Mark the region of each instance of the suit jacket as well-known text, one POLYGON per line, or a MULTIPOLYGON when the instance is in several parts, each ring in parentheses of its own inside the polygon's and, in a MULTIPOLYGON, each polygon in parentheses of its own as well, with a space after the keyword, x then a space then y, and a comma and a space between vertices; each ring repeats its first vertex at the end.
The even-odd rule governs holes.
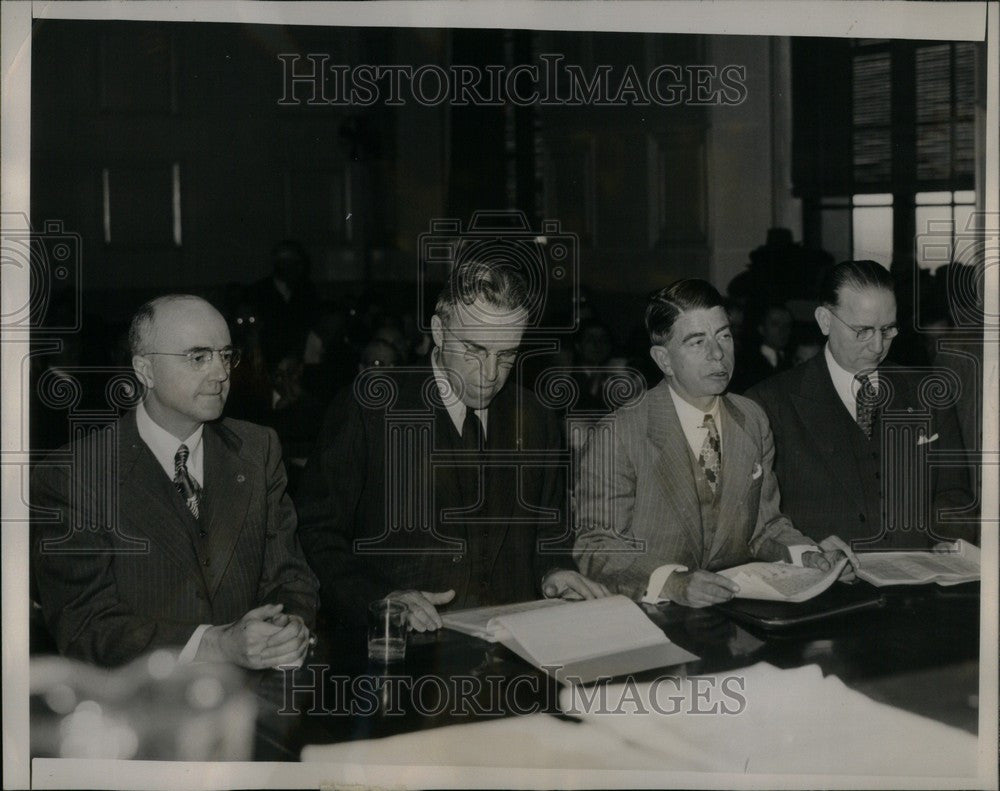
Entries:
POLYGON ((773 449, 772 436, 761 408, 741 396, 723 395, 720 408, 722 449, 718 520, 714 534, 706 542, 689 447, 667 385, 664 380, 636 404, 618 409, 600 423, 582 452, 576 484, 574 556, 582 572, 620 593, 639 599, 645 592, 652 571, 670 562, 696 569, 716 570, 756 559, 779 560, 787 558, 786 546, 809 543, 779 511, 778 489, 772 470, 773 449))
POLYGON ((437 392, 431 367, 376 369, 360 374, 353 387, 334 401, 306 468, 296 502, 300 517, 300 533, 308 560, 319 577, 324 612, 349 623, 364 619, 368 603, 398 589, 457 592, 450 609, 539 598, 541 577, 552 568, 571 566, 564 468, 569 460, 559 458, 560 437, 556 418, 527 391, 510 381, 488 406, 487 456, 478 460, 459 448, 460 438, 437 392))
POLYGON ((932 540, 925 530, 916 529, 918 508, 940 538, 968 534, 970 528, 939 520, 933 515, 938 508, 968 506, 972 500, 965 466, 930 466, 926 453, 936 450, 962 451, 962 444, 954 409, 929 406, 920 395, 922 375, 911 369, 888 366, 879 367, 880 386, 884 383, 889 400, 880 410, 871 441, 866 438, 837 394, 823 353, 794 368, 758 384, 747 393, 765 409, 775 437, 777 473, 784 511, 804 533, 818 540, 834 532, 859 548, 925 548, 932 540), (882 530, 889 525, 908 525, 910 530, 882 530))
POLYGON ((276 435, 268 429, 228 418, 203 426, 205 484, 198 521, 139 435, 134 410, 105 430, 91 434, 47 459, 32 472, 32 501, 37 513, 33 522, 32 563, 44 617, 61 653, 104 665, 118 665, 160 646, 183 646, 199 624, 226 624, 264 603, 283 603, 285 613, 297 614, 312 626, 317 604, 317 581, 303 558, 297 538, 295 511, 285 491, 286 479, 276 435))

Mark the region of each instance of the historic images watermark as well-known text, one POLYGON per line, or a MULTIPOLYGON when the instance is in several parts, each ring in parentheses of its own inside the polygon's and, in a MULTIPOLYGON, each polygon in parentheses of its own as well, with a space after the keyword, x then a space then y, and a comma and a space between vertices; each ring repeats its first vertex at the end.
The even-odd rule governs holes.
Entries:
POLYGON ((281 106, 400 106, 411 103, 422 105, 483 106, 621 106, 730 106, 742 104, 748 97, 745 65, 660 64, 643 73, 631 63, 621 68, 602 63, 589 68, 565 62, 563 54, 547 53, 539 55, 538 62, 513 65, 364 64, 348 65, 331 62, 331 55, 320 53, 279 53, 282 75, 281 106))
MULTIPOLYGON (((376 674, 344 675, 331 673, 328 665, 309 665, 296 669, 285 669, 285 682, 280 715, 376 716, 385 717, 417 716, 421 717, 462 716, 491 717, 520 716, 561 710, 568 715, 740 715, 747 709, 746 680, 742 675, 710 676, 687 676, 665 675, 640 682, 630 675, 615 684, 600 683, 584 686, 581 679, 566 675, 567 686, 552 685, 539 674, 522 674, 510 677, 497 674, 441 676, 435 675, 376 674)), ((542 669, 553 673, 561 668, 545 665, 542 669)))

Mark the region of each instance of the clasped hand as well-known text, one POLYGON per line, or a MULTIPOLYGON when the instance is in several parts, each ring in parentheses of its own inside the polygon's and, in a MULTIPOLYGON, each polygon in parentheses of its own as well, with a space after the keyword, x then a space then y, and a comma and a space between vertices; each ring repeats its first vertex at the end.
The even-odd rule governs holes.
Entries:
POLYGON ((217 658, 251 669, 300 667, 310 646, 310 632, 300 616, 283 612, 283 604, 267 604, 249 611, 237 621, 224 626, 212 626, 204 635, 198 658, 217 658))

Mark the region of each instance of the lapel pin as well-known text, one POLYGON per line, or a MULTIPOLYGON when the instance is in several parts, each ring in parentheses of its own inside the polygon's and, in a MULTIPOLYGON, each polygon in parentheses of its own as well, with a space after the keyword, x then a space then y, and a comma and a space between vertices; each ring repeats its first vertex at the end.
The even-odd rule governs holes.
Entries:
POLYGON ((238 474, 236 478, 237 482, 239 483, 243 483, 246 479, 245 475, 241 474, 238 474))

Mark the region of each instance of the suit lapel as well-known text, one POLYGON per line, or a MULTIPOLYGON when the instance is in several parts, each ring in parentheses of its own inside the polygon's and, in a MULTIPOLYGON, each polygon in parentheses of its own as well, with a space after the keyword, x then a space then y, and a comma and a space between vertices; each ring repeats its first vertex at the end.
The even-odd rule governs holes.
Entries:
POLYGON ((245 523, 253 484, 253 464, 241 456, 241 440, 219 424, 205 424, 204 435, 204 498, 205 512, 201 514, 201 522, 207 532, 208 554, 220 571, 212 577, 213 581, 209 593, 214 596, 232 556, 238 539, 245 523))
MULTIPOLYGON (((493 568, 510 528, 510 518, 517 500, 516 493, 518 469, 495 467, 491 469, 485 465, 483 472, 487 507, 483 515, 491 519, 488 527, 487 572, 493 568)), ((519 391, 509 383, 489 405, 486 448, 488 453, 492 451, 510 451, 517 447, 515 439, 521 428, 515 394, 519 391)))
POLYGON ((118 423, 118 505, 121 525, 127 525, 144 533, 156 547, 150 547, 150 552, 159 552, 168 557, 183 571, 194 579, 202 580, 201 570, 193 547, 187 521, 192 519, 184 503, 153 454, 138 435, 134 411, 124 416, 118 423))
POLYGON ((831 379, 824 354, 820 353, 807 363, 808 368, 801 380, 799 391, 791 393, 791 401, 800 418, 802 425, 807 426, 813 435, 814 442, 828 470, 830 479, 838 481, 847 499, 863 510, 863 488, 852 445, 853 433, 860 431, 838 395, 831 379))
POLYGON ((697 485, 691 470, 690 449, 676 412, 669 390, 669 386, 664 380, 648 394, 649 412, 647 437, 660 452, 654 463, 654 470, 659 480, 661 493, 668 507, 697 549, 695 556, 703 558, 704 552, 700 510, 697 495, 697 485))
POLYGON ((722 396, 720 405, 722 457, 721 488, 719 499, 719 519, 708 555, 708 565, 732 535, 729 525, 734 516, 740 512, 740 506, 752 481, 754 464, 760 461, 758 448, 747 431, 745 424, 745 415, 737 409, 728 397, 722 396))

